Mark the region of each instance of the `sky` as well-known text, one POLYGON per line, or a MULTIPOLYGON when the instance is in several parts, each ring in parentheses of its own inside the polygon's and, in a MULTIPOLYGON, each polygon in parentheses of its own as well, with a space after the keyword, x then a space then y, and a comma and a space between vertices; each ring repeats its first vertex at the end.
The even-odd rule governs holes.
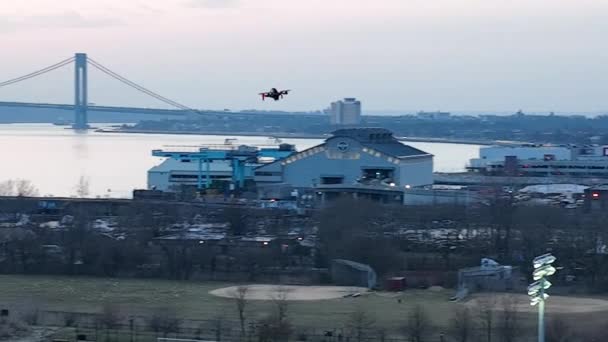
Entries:
MULTIPOLYGON (((605 42, 608 29, 608 0, 24 0, 14 1, 4 0, 0 8, 0 81, 23 75, 82 52, 114 71, 162 95, 194 108, 212 109, 319 110, 342 97, 356 97, 361 100, 364 112, 384 110, 402 111, 511 112, 608 112, 608 46, 605 42), (292 89, 292 93, 282 101, 262 101, 256 94, 272 87, 292 89)), ((68 67, 18 85, 0 88, 0 100, 63 103, 73 102, 73 71, 68 67)), ((89 86, 90 102, 100 104, 167 108, 161 102, 141 95, 91 68, 89 86)))

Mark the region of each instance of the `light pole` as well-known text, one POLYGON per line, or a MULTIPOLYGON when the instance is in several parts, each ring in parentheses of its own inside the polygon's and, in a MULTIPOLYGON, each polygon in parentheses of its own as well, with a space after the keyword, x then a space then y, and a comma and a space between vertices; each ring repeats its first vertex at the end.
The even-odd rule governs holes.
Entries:
POLYGON ((545 324, 544 320, 545 300, 550 296, 544 292, 552 285, 552 284, 545 278, 554 274, 556 270, 551 264, 557 259, 549 253, 536 257, 533 261, 533 265, 534 269, 533 274, 533 279, 536 281, 528 286, 528 294, 530 297, 532 306, 538 305, 539 309, 538 314, 538 342, 545 342, 545 324))

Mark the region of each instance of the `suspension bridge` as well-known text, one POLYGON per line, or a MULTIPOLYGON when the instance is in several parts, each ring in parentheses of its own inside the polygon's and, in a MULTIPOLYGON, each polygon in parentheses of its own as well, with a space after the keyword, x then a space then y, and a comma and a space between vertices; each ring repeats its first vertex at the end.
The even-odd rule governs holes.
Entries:
POLYGON ((23 102, 0 102, 0 107, 14 107, 39 108, 74 111, 73 129, 88 129, 88 111, 139 114, 168 115, 184 116, 189 113, 204 114, 227 114, 231 112, 207 111, 196 110, 152 91, 128 79, 106 67, 83 53, 76 53, 74 56, 44 68, 19 77, 0 82, 0 89, 18 83, 28 80, 70 65, 74 65, 74 104, 29 103, 23 102), (176 109, 164 109, 125 107, 101 106, 93 105, 88 102, 88 67, 92 67, 120 82, 140 92, 156 99, 176 109))

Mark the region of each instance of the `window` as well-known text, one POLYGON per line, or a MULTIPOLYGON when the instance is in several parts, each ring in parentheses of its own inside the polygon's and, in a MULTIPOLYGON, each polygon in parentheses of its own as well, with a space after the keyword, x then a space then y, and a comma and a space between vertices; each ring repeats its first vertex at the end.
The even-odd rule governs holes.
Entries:
POLYGON ((321 184, 327 184, 325 185, 336 184, 342 184, 343 182, 344 177, 342 176, 329 176, 325 177, 321 177, 321 184))
POLYGON ((255 174, 255 176, 280 176, 281 174, 281 172, 272 172, 256 171, 255 174))

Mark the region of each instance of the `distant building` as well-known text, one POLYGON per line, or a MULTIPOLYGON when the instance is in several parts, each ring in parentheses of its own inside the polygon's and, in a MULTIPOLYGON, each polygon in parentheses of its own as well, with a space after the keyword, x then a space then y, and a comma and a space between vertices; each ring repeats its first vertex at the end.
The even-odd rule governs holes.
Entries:
POLYGON ((421 119, 434 120, 449 120, 451 117, 451 113, 447 112, 435 111, 437 112, 427 112, 421 111, 417 113, 417 117, 421 119))
POLYGON ((330 123, 333 125, 359 125, 361 121, 361 102, 353 98, 344 98, 346 99, 331 103, 330 107, 327 111, 330 117, 330 123))
POLYGON ((594 211, 605 212, 608 207, 608 185, 600 185, 585 189, 584 203, 584 207, 586 212, 594 211))
POLYGON ((478 267, 465 268, 458 271, 458 291, 454 299, 460 300, 465 298, 469 294, 476 292, 490 291, 491 292, 512 290, 518 287, 519 272, 511 266, 500 265, 493 260, 484 258, 478 267))
POLYGON ((542 177, 553 176, 592 177, 608 178, 608 146, 596 145, 582 145, 578 146, 572 145, 528 145, 506 147, 502 146, 490 146, 480 148, 479 157, 470 160, 468 168, 469 170, 491 175, 522 176, 538 176, 542 177))

